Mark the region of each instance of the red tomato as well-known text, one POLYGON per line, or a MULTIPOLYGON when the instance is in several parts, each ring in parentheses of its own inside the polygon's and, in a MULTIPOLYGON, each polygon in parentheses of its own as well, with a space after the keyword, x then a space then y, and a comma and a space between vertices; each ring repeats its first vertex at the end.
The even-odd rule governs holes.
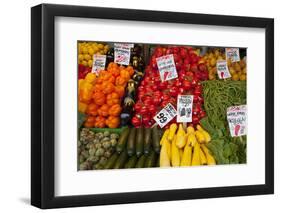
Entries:
POLYGON ((173 86, 170 90, 171 91, 169 91, 171 96, 176 97, 178 95, 179 91, 177 86, 173 86))
POLYGON ((206 116, 206 112, 205 111, 201 111, 199 115, 201 119, 202 118, 206 116))
POLYGON ((184 80, 182 84, 183 88, 186 90, 190 90, 192 87, 191 82, 187 80, 184 80))
POLYGON ((192 121, 193 125, 195 125, 199 123, 199 121, 200 121, 198 116, 197 115, 193 115, 192 117, 192 121))
POLYGON ((139 112, 143 117, 145 115, 148 114, 148 106, 144 105, 144 107, 143 105, 139 112))
POLYGON ((141 125, 141 121, 139 117, 135 115, 132 119, 131 122, 133 126, 138 127, 141 125))
POLYGON ((142 107, 142 104, 139 102, 137 102, 134 106, 134 110, 137 112, 139 112, 142 107))
POLYGON ((150 118, 151 117, 147 115, 143 115, 145 116, 142 116, 142 122, 145 126, 149 126, 150 118))
POLYGON ((150 105, 148 108, 148 112, 152 115, 150 116, 154 116, 156 113, 157 109, 155 105, 150 105))

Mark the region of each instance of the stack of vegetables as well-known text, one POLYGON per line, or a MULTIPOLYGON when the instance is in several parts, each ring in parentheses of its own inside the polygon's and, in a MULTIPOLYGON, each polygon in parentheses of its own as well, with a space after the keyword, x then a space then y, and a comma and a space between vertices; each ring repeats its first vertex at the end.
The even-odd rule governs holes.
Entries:
MULTIPOLYGON (((216 68, 217 61, 222 60, 226 60, 224 50, 219 48, 215 48, 210 50, 203 56, 203 60, 205 61, 208 68, 209 76, 208 74, 209 80, 213 80, 218 79, 217 72, 217 66, 216 68)), ((237 81, 239 80, 243 81, 246 80, 247 76, 246 63, 245 59, 243 59, 238 62, 232 62, 229 58, 227 61, 228 68, 231 75, 231 80, 237 81)))
MULTIPOLYGON (((134 107, 135 116, 132 119, 132 124, 136 127, 144 126, 145 127, 151 127, 155 122, 153 118, 161 109, 169 103, 173 104, 176 108, 177 102, 177 96, 180 94, 185 95, 193 95, 193 116, 192 123, 195 125, 199 123, 200 119, 204 117, 205 113, 202 107, 203 102, 202 89, 200 82, 208 79, 207 67, 202 59, 198 54, 196 49, 189 47, 159 47, 155 48, 153 55, 151 56, 150 63, 145 70, 145 75, 138 88, 137 95, 137 101, 134 107), (178 74, 178 78, 172 80, 161 82, 158 68, 156 62, 156 58, 173 53, 176 69, 178 74)), ((173 123, 177 123, 175 119, 165 126, 166 129, 173 123)))
POLYGON ((81 79, 85 78, 86 75, 91 72, 93 61, 93 56, 94 54, 99 55, 103 55, 107 53, 109 49, 109 46, 101 43, 93 42, 79 42, 78 45, 78 78, 81 79))
POLYGON ((86 79, 79 79, 79 90, 78 94, 79 98, 79 111, 85 113, 86 113, 87 117, 84 126, 86 127, 90 127, 105 128, 103 127, 115 128, 119 127, 120 123, 120 114, 122 110, 121 106, 121 102, 124 95, 127 84, 134 72, 134 69, 130 66, 124 67, 112 62, 108 65, 107 70, 101 71, 97 77, 92 73, 87 74, 86 79))
POLYGON ((213 154, 218 164, 225 164, 246 163, 246 136, 235 137, 231 137, 227 120, 226 115, 227 108, 231 106, 242 105, 246 104, 246 81, 223 81, 215 80, 213 81, 206 81, 202 83, 203 85, 204 106, 208 117, 203 118, 199 123, 212 135, 212 141, 207 145, 210 150, 213 154))
POLYGON ((206 145, 212 140, 208 132, 199 125, 197 125, 197 131, 191 126, 187 127, 186 132, 182 124, 172 124, 169 129, 166 130, 163 135, 160 142, 161 146, 160 159, 160 167, 171 167, 188 166, 211 165, 215 165, 216 162, 206 145))

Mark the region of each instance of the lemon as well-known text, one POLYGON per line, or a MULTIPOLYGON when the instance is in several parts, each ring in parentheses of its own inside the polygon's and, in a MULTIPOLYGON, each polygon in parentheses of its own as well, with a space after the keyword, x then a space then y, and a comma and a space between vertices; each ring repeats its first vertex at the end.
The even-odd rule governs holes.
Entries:
POLYGON ((105 45, 104 48, 105 51, 109 50, 109 45, 105 45))
POLYGON ((104 45, 102 44, 98 44, 98 48, 102 50, 104 47, 104 45))
POLYGON ((236 72, 233 67, 230 67, 229 70, 230 74, 233 75, 236 73, 236 72))
POLYGON ((82 63, 82 65, 87 66, 88 64, 89 63, 85 60, 83 60, 82 63))
POLYGON ((82 54, 87 54, 88 52, 88 48, 87 47, 83 47, 82 52, 84 53, 82 54))
POLYGON ((91 57, 94 53, 94 51, 92 47, 91 46, 88 50, 89 55, 91 55, 91 57))
POLYGON ((102 50, 101 50, 98 52, 102 55, 104 55, 106 53, 102 50))
POLYGON ((90 68, 91 66, 92 68, 93 60, 88 60, 88 65, 90 68))
POLYGON ((239 75, 238 74, 235 74, 232 76, 232 80, 237 81, 239 80, 239 75))
POLYGON ((95 45, 93 48, 94 54, 98 52, 99 50, 97 46, 95 45))
POLYGON ((89 60, 91 59, 91 56, 88 54, 84 54, 84 60, 88 61, 89 60))
POLYGON ((78 56, 78 60, 81 61, 84 59, 84 58, 83 54, 79 54, 78 56))
POLYGON ((246 80, 246 74, 241 74, 240 77, 241 82, 242 81, 246 80))

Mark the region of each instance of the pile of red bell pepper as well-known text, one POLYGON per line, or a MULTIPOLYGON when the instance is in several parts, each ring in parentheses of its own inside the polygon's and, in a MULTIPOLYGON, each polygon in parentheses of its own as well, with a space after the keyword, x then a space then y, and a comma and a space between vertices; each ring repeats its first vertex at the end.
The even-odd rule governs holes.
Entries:
MULTIPOLYGON (((187 95, 193 95, 193 108, 192 123, 197 124, 206 114, 202 107, 204 101, 202 95, 202 88, 200 81, 208 80, 208 71, 206 65, 194 48, 184 46, 178 47, 156 47, 151 57, 149 65, 145 68, 145 75, 138 88, 137 93, 137 100, 134 106, 134 115, 131 122, 136 127, 142 126, 147 127, 151 127, 155 122, 153 118, 159 111, 169 103, 173 104, 176 109, 178 94, 187 95), (178 78, 162 82, 157 65, 156 58, 173 53, 173 56, 177 72, 178 78)), ((176 117, 164 127, 168 128, 171 124, 176 122, 176 117)))

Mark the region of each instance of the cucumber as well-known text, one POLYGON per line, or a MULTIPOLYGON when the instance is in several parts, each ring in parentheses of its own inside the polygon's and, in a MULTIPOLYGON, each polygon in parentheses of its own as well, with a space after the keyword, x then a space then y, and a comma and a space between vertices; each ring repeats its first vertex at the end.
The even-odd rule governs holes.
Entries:
POLYGON ((136 155, 135 155, 131 157, 130 157, 128 161, 126 163, 124 168, 135 168, 135 166, 137 162, 137 160, 138 160, 136 155))
POLYGON ((153 151, 151 151, 146 159, 144 166, 146 168, 155 167, 156 162, 157 158, 157 154, 153 151))
POLYGON ((125 149, 119 156, 115 163, 114 167, 112 168, 116 169, 120 169, 123 168, 126 162, 128 157, 127 152, 125 149))
POLYGON ((136 128, 131 128, 130 131, 128 138, 127 145, 127 152, 129 156, 133 156, 135 153, 135 146, 136 130, 137 132, 136 128))
POLYGON ((144 165, 146 160, 146 156, 144 155, 142 155, 138 160, 135 166, 135 168, 144 168, 144 165))
POLYGON ((145 128, 144 131, 144 154, 149 154, 151 147, 152 138, 151 137, 152 129, 150 128, 145 128))
POLYGON ((137 127, 136 138, 136 153, 137 157, 140 157, 143 153, 143 129, 142 127, 138 128, 137 127))
POLYGON ((104 169, 112 169, 114 167, 115 163, 118 158, 119 154, 118 156, 118 153, 114 153, 107 161, 104 167, 104 169))
POLYGON ((130 130, 129 128, 125 128, 122 132, 120 136, 116 147, 116 151, 119 153, 120 153, 124 150, 125 146, 126 145, 130 130))
POLYGON ((160 152, 160 138, 157 126, 156 126, 152 128, 152 143, 154 151, 159 154, 160 152))

